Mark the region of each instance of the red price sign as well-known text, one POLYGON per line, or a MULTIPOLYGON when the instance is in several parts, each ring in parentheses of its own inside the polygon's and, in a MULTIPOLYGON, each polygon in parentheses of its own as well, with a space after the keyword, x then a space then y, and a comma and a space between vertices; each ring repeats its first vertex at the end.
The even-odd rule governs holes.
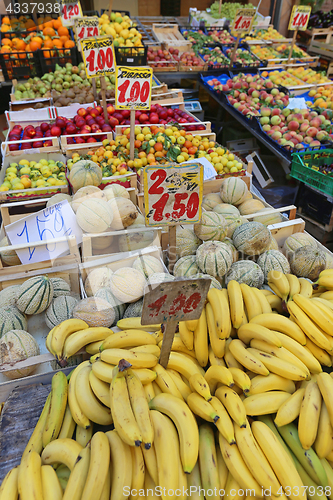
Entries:
POLYGON ((82 11, 81 7, 80 2, 79 0, 70 0, 68 1, 64 0, 62 1, 61 10, 61 14, 62 24, 65 26, 69 26, 74 24, 74 20, 78 18, 82 17, 82 11))
POLYGON ((253 9, 241 8, 237 10, 231 30, 235 32, 239 32, 247 33, 251 31, 255 16, 257 10, 253 9))
POLYGON ((99 21, 97 17, 83 17, 75 20, 75 30, 77 39, 80 40, 86 38, 95 37, 99 36, 99 21))
POLYGON ((134 67, 116 66, 115 99, 115 108, 118 109, 145 110, 149 110, 151 101, 152 76, 153 72, 152 68, 148 67, 134 67))
POLYGON ((103 37, 99 37, 80 40, 81 48, 84 60, 87 78, 93 78, 97 76, 103 76, 114 73, 115 69, 115 61, 113 45, 113 41, 111 37, 105 36, 103 37))
POLYGON ((302 31, 307 29, 307 26, 309 21, 311 10, 311 6, 295 5, 293 8, 290 19, 288 29, 291 30, 300 30, 302 31))
POLYGON ((174 225, 178 223, 186 224, 198 222, 201 218, 201 209, 203 185, 203 165, 193 162, 177 166, 173 165, 164 165, 163 167, 147 166, 143 169, 144 181, 145 217, 147 226, 174 225))

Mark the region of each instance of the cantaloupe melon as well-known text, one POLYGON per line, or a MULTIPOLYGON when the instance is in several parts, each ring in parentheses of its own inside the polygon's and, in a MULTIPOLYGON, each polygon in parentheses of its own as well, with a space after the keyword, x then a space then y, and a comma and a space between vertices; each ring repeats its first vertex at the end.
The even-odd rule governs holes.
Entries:
POLYGON ((104 191, 95 186, 85 186, 81 188, 74 194, 71 205, 74 212, 76 213, 81 203, 86 200, 94 198, 107 200, 106 195, 105 197, 104 191))
POLYGON ((235 229, 233 236, 233 240, 234 244, 238 251, 242 252, 248 255, 259 255, 265 251, 271 240, 271 234, 268 228, 262 224, 257 222, 249 222, 242 225, 235 229))
POLYGON ((243 199, 243 202, 247 200, 252 199, 253 197, 252 193, 249 191, 248 191, 246 195, 243 199))
POLYGON ((217 279, 210 275, 201 273, 196 274, 198 275, 193 276, 193 279, 206 278, 211 280, 210 290, 212 288, 220 289, 221 291, 222 287, 222 286, 217 279))
POLYGON ((175 277, 181 277, 188 278, 192 277, 200 272, 200 270, 197 264, 196 259, 196 255, 190 255, 182 257, 175 263, 173 273, 175 277))
POLYGON ((115 312, 111 304, 104 300, 100 298, 94 297, 88 297, 88 298, 81 300, 75 307, 73 311, 73 317, 76 318, 81 319, 87 323, 91 327, 110 327, 114 323, 115 317, 115 312))
POLYGON ((240 213, 237 207, 233 205, 226 203, 222 203, 220 204, 215 206, 213 210, 215 212, 220 214, 224 216, 232 216, 239 217, 240 213))
POLYGON ((72 201, 72 197, 71 196, 64 193, 58 193, 49 198, 46 204, 46 207, 49 207, 54 205, 63 201, 68 201, 68 202, 70 205, 72 201))
POLYGON ((200 222, 194 225, 194 232, 198 238, 204 241, 213 240, 219 241, 223 240, 226 236, 227 232, 226 227, 226 222, 223 216, 213 211, 209 211, 207 212, 203 212, 200 222))
POLYGON ((79 160, 73 165, 69 176, 69 180, 73 188, 74 193, 82 187, 90 185, 95 186, 99 186, 102 182, 102 170, 100 166, 92 161, 88 160, 79 160))
POLYGON ((8 306, 0 307, 0 338, 9 331, 14 329, 25 330, 27 329, 27 319, 24 313, 23 313, 14 305, 8 306))
POLYGON ((53 298, 56 298, 63 295, 69 295, 71 291, 71 288, 69 283, 63 279, 58 277, 54 278, 50 278, 50 280, 53 286, 53 298))
POLYGON ((238 207, 239 209, 240 214, 244 216, 252 214, 258 212, 263 209, 265 209, 265 205, 259 200, 254 199, 250 199, 246 201, 245 201, 238 207))
POLYGON ((113 294, 120 302, 125 303, 129 303, 134 302, 140 298, 144 295, 144 291, 146 284, 146 280, 144 275, 139 271, 135 269, 128 267, 123 267, 114 272, 111 277, 111 283, 110 287, 113 294))
POLYGON ((267 276, 269 272, 273 270, 282 272, 282 273, 286 274, 290 273, 290 268, 289 263, 287 259, 280 251, 276 250, 269 250, 260 255, 257 261, 257 263, 263 271, 265 278, 265 282, 267 282, 267 276))
POLYGON ((102 288, 101 288, 96 292, 95 297, 105 300, 112 306, 115 313, 115 318, 113 323, 111 326, 115 325, 123 316, 126 308, 127 307, 123 304, 113 295, 110 287, 104 287, 102 288))
POLYGON ((232 215, 226 215, 224 216, 226 223, 227 233, 227 237, 232 238, 234 233, 235 229, 248 221, 245 217, 240 216, 236 217, 232 215))
POLYGON ((151 285, 154 285, 165 282, 174 281, 175 279, 175 277, 168 273, 155 273, 148 277, 147 283, 151 285))
POLYGON ((163 273, 164 268, 160 260, 153 256, 147 255, 141 255, 135 259, 132 265, 133 268, 139 271, 147 278, 152 275, 156 273, 163 273))
POLYGON ((241 179, 236 177, 229 177, 224 179, 221 185, 220 191, 220 195, 223 202, 237 206, 241 204, 244 200, 248 192, 247 184, 241 179))
MULTIPOLYGON (((40 350, 36 341, 26 330, 14 329, 5 334, 0 341, 0 364, 9 364, 13 365, 17 362, 22 361, 30 357, 36 356, 40 354, 40 350)), ((9 371, 3 372, 6 377, 12 380, 27 376, 33 372, 39 365, 34 365, 21 369, 14 369, 9 371)))
POLYGON ((233 263, 238 261, 239 256, 239 252, 238 251, 234 245, 233 240, 227 237, 223 240, 223 243, 227 244, 231 248, 233 259, 233 263))
POLYGON ((306 245, 295 250, 292 254, 289 260, 290 264, 291 272, 297 276, 311 279, 313 281, 317 280, 321 271, 323 271, 326 267, 326 260, 325 253, 317 247, 317 249, 309 245, 306 245))
POLYGON ((138 215, 138 211, 135 205, 129 199, 121 197, 116 197, 107 202, 113 214, 113 219, 111 225, 111 230, 121 230, 126 228, 132 225, 138 215))
POLYGON ((191 255, 195 254, 196 250, 201 243, 201 241, 196 235, 193 230, 186 226, 176 226, 176 243, 177 251, 176 249, 177 257, 179 258, 184 256, 191 255))
POLYGON ((266 247, 266 251, 271 250, 278 250, 279 248, 277 240, 272 236, 271 240, 268 246, 266 247))
POLYGON ((265 214, 265 212, 271 211, 271 208, 265 208, 260 210, 259 209, 258 215, 253 218, 253 221, 258 222, 260 222, 267 226, 270 225, 279 223, 283 220, 282 216, 280 212, 276 212, 269 214, 265 214))
POLYGON ((39 314, 48 308, 53 298, 53 285, 50 279, 46 276, 40 275, 26 280, 20 287, 18 291, 16 306, 22 312, 29 315, 39 314))
POLYGON ((283 252, 289 259, 289 255, 300 247, 308 245, 316 249, 318 246, 316 241, 313 237, 308 234, 304 232, 299 232, 293 234, 286 239, 283 246, 283 252))
POLYGON ((3 263, 9 266, 12 266, 21 265, 21 262, 16 252, 16 251, 11 249, 11 246, 6 236, 0 242, 0 248, 4 247, 8 247, 8 249, 2 250, 0 253, 1 259, 3 263))
POLYGON ((142 298, 130 304, 126 307, 126 309, 123 318, 137 317, 141 317, 142 316, 143 304, 144 299, 142 298))
POLYGON ((216 205, 221 204, 222 201, 219 193, 211 193, 204 196, 202 202, 202 208, 208 211, 209 211, 213 210, 216 205))
POLYGON ((76 219, 78 224, 83 231, 90 233, 99 233, 107 231, 110 227, 113 220, 113 213, 109 205, 109 203, 101 199, 92 198, 88 198, 83 201, 79 206, 76 215, 76 219))
POLYGON ((67 295, 62 295, 55 298, 45 312, 45 321, 48 327, 52 329, 63 321, 72 318, 73 311, 78 302, 78 300, 71 296, 67 295))
POLYGON ((17 304, 16 303, 16 299, 18 291, 20 287, 20 285, 12 285, 8 287, 7 287, 0 291, 0 307, 5 307, 9 306, 17 304))
POLYGON ((217 278, 222 278, 229 270, 232 264, 233 258, 232 251, 229 245, 219 241, 207 241, 198 247, 196 254, 196 261, 199 268, 204 274, 208 274, 217 278))
POLYGON ((147 247, 152 245, 154 238, 154 231, 142 231, 140 232, 133 232, 123 235, 119 236, 118 241, 119 246, 119 250, 122 252, 132 251, 147 247))
POLYGON ((241 284, 244 283, 252 287, 260 288, 264 282, 264 275, 259 265, 252 261, 240 260, 240 261, 233 263, 225 278, 226 286, 230 281, 234 280, 241 284))
POLYGON ((96 294, 99 289, 106 287, 110 287, 111 281, 111 277, 113 273, 112 270, 105 266, 97 268, 91 270, 84 282, 85 290, 88 296, 92 296, 96 294))
POLYGON ((117 183, 113 183, 108 185, 104 188, 104 193, 108 201, 114 198, 121 197, 128 199, 130 199, 130 197, 129 193, 125 187, 117 183))

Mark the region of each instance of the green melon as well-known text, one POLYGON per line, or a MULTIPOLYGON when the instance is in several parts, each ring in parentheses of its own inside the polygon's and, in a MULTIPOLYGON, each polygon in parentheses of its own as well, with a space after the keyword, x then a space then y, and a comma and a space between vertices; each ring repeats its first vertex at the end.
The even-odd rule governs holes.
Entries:
POLYGON ((179 259, 176 263, 173 270, 173 273, 175 277, 184 277, 188 278, 192 277, 199 272, 200 272, 200 270, 197 264, 195 255, 191 255, 189 256, 185 256, 179 259))
POLYGON ((133 263, 132 267, 137 270, 144 274, 146 278, 156 273, 160 273, 164 271, 164 268, 161 261, 155 257, 148 255, 142 255, 137 257, 133 263))
POLYGON ((123 316, 123 318, 137 317, 141 317, 142 313, 143 305, 143 298, 139 299, 139 300, 128 305, 123 316))
MULTIPOLYGON (((0 341, 0 364, 14 364, 17 362, 22 361, 30 357, 40 355, 40 350, 36 341, 27 331, 18 329, 12 329, 3 336, 0 341)), ((16 369, 4 372, 4 375, 11 380, 27 376, 33 372, 37 367, 39 365, 34 365, 21 369, 16 369)))
POLYGON ((234 232, 233 236, 233 240, 234 244, 238 251, 242 252, 248 255, 259 255, 265 251, 271 240, 271 234, 268 228, 264 225, 258 222, 248 222, 238 227, 234 232))
POLYGON ((275 212, 270 214, 266 214, 264 213, 271 210, 271 208, 265 208, 260 210, 259 209, 258 215, 253 218, 253 221, 258 222, 260 222, 267 226, 270 225, 279 223, 283 221, 283 218, 280 212, 275 212))
POLYGON ((198 247, 201 243, 201 241, 196 235, 193 230, 185 226, 176 226, 176 245, 177 249, 176 253, 178 258, 189 255, 194 255, 198 247))
POLYGON ((233 257, 233 263, 238 261, 239 255, 239 254, 236 248, 233 243, 232 239, 231 239, 227 237, 223 240, 223 243, 228 244, 231 249, 233 257))
POLYGON ((222 286, 218 280, 212 276, 207 274, 199 273, 197 275, 193 276, 193 279, 206 278, 211 280, 211 282, 210 289, 215 288, 221 290, 222 290, 222 286))
POLYGON ((221 204, 222 201, 220 196, 219 193, 211 193, 204 196, 202 202, 202 208, 208 211, 209 211, 213 210, 216 205, 221 204))
POLYGON ((321 271, 323 271, 326 267, 326 260, 325 253, 318 248, 314 248, 311 246, 307 245, 297 249, 292 255, 290 259, 290 264, 291 272, 297 276, 311 279, 313 281, 317 280, 321 271))
POLYGON ((228 271, 232 265, 233 257, 231 247, 225 243, 218 241, 207 241, 198 247, 196 254, 196 262, 202 272, 221 279, 228 271))
POLYGON ((276 250, 268 250, 259 256, 257 263, 263 271, 265 278, 265 282, 267 282, 267 276, 269 272, 273 270, 282 272, 282 273, 286 274, 290 273, 290 267, 289 263, 287 259, 280 251, 276 250))
POLYGON ((237 177, 229 177, 222 181, 220 191, 220 195, 223 202, 226 203, 238 206, 243 202, 248 193, 248 189, 246 183, 241 179, 237 177))
POLYGON ((264 281, 264 275, 259 265, 252 261, 239 260, 241 261, 233 263, 230 269, 225 278, 226 286, 230 281, 235 280, 239 283, 244 283, 251 287, 259 288, 263 285, 264 281))
POLYGON ((19 310, 29 315, 38 314, 47 309, 53 298, 53 285, 50 279, 46 276, 36 276, 25 281, 20 287, 18 292, 16 305, 19 310))
POLYGON ((58 278, 50 278, 50 280, 53 286, 53 298, 56 298, 63 295, 69 295, 71 290, 70 284, 65 281, 64 279, 60 278, 56 277, 58 278))
POLYGON ((289 255, 295 251, 299 248, 305 246, 310 246, 316 249, 318 246, 316 241, 313 237, 308 234, 304 232, 299 232, 293 234, 286 239, 283 246, 283 252, 289 259, 289 255))
POLYGON ((4 307, 14 305, 16 304, 16 299, 18 291, 20 287, 20 285, 13 285, 8 287, 7 287, 0 291, 0 307, 4 307))
POLYGON ((125 311, 126 307, 124 304, 120 303, 112 293, 111 288, 107 287, 102 287, 104 288, 100 288, 95 294, 95 297, 100 298, 106 301, 110 304, 111 304, 115 313, 115 319, 112 325, 111 326, 115 325, 122 318, 125 311))
POLYGON ((240 213, 237 207, 233 205, 226 203, 222 203, 214 207, 213 211, 220 214, 224 217, 228 216, 232 216, 239 217, 240 213))
POLYGON ((45 312, 45 321, 48 327, 52 329, 63 321, 72 318, 73 311, 78 302, 74 297, 67 295, 62 295, 57 297, 53 300, 48 308, 45 312))
POLYGON ((197 237, 204 241, 212 240, 219 241, 223 240, 226 236, 226 222, 223 216, 212 211, 202 213, 202 216, 200 222, 194 225, 194 231, 197 237))
POLYGON ((0 307, 0 338, 6 333, 12 330, 27 330, 27 319, 24 313, 22 313, 16 306, 12 305, 10 306, 0 307))
POLYGON ((235 229, 248 221, 245 217, 240 216, 236 217, 232 215, 226 215, 224 216, 226 223, 227 233, 227 237, 232 238, 234 233, 235 229))

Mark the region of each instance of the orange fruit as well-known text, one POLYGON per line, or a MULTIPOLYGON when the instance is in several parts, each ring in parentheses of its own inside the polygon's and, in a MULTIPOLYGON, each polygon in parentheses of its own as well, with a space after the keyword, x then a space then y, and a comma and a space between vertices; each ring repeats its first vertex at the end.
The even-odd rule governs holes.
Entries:
POLYGON ((73 40, 68 40, 64 43, 64 47, 67 48, 71 48, 75 47, 75 44, 73 40))
POLYGON ((69 34, 69 32, 67 28, 63 26, 60 26, 57 31, 58 31, 59 36, 66 35, 68 36, 69 34))
POLYGON ((160 152, 163 150, 163 144, 158 142, 154 145, 154 147, 155 151, 160 152))
POLYGON ((12 41, 8 38, 4 38, 1 40, 1 44, 6 46, 11 47, 12 45, 12 41))

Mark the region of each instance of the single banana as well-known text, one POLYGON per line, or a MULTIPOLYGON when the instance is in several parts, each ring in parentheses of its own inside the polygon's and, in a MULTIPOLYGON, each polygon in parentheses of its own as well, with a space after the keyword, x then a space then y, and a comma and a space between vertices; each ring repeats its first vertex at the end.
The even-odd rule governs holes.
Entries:
POLYGON ((216 389, 215 395, 222 403, 228 412, 231 418, 241 427, 246 426, 247 419, 245 407, 243 402, 237 393, 232 389, 228 387, 223 386, 216 389))
POLYGON ((157 461, 155 448, 154 444, 154 442, 149 450, 145 449, 143 445, 141 445, 141 450, 143 455, 145 466, 145 474, 149 473, 156 485, 157 483, 158 485, 158 476, 157 461))
POLYGON ((70 335, 80 330, 88 328, 88 324, 82 320, 74 318, 73 319, 69 319, 62 322, 56 326, 53 332, 51 339, 51 347, 52 351, 56 354, 56 357, 60 360, 62 357, 63 347, 66 340, 70 335))
POLYGON ((244 283, 243 282, 240 286, 242 293, 243 298, 247 313, 248 319, 249 321, 253 318, 259 315, 263 312, 259 301, 256 296, 252 290, 253 289, 244 283))
POLYGON ((225 385, 232 388, 234 384, 234 380, 231 373, 228 368, 222 366, 214 365, 210 366, 206 372, 204 377, 208 384, 210 392, 214 393, 218 384, 219 383, 225 385))
MULTIPOLYGON (((229 337, 230 333, 230 314, 228 301, 226 297, 222 292, 222 291, 215 288, 211 288, 208 292, 207 297, 208 302, 212 310, 214 321, 215 329, 217 333, 217 337, 223 340, 229 337)), ((206 307, 206 315, 207 313, 207 305, 206 307)))
POLYGON ((312 299, 316 304, 317 306, 321 308, 321 310, 325 313, 327 313, 327 309, 329 309, 329 316, 332 320, 333 301, 327 300, 325 298, 319 297, 315 297, 312 299))
POLYGON ((94 394, 99 401, 103 404, 109 408, 110 408, 110 384, 106 382, 101 381, 93 372, 94 371, 90 370, 89 375, 89 380, 90 386, 94 394))
POLYGON ((104 340, 108 337, 114 333, 109 328, 103 327, 88 327, 88 328, 77 331, 68 337, 65 342, 63 348, 62 358, 66 360, 72 356, 85 346, 90 344, 93 342, 104 340))
POLYGON ((72 470, 79 454, 82 449, 82 447, 79 443, 72 439, 66 438, 58 439, 50 442, 44 449, 41 456, 43 465, 52 465, 57 463, 61 463, 66 465, 70 470, 72 470))
POLYGON ((248 395, 251 387, 251 380, 249 376, 242 370, 238 368, 230 367, 229 370, 234 380, 235 385, 241 389, 245 395, 248 395))
POLYGON ((177 371, 188 379, 195 373, 199 373, 204 375, 204 371, 197 361, 193 358, 188 357, 182 353, 176 352, 170 352, 170 355, 168 363, 168 369, 172 369, 177 371))
POLYGON ((212 428, 207 424, 204 424, 199 427, 199 462, 202 484, 203 488, 206 492, 210 490, 214 493, 209 496, 213 499, 220 499, 220 495, 219 493, 220 487, 219 474, 217 462, 217 458, 214 435, 212 428))
POLYGON ((237 339, 233 339, 228 346, 231 353, 242 366, 255 373, 262 375, 269 375, 269 371, 264 364, 257 355, 251 353, 250 349, 246 349, 245 344, 241 341, 237 339))
POLYGON ((157 376, 156 378, 156 382, 157 384, 160 388, 162 392, 168 393, 173 395, 179 398, 179 399, 183 399, 183 397, 172 377, 168 371, 158 363, 154 368, 154 372, 155 371, 157 376))
POLYGON ((207 401, 210 401, 212 397, 208 383, 206 379, 200 374, 196 373, 190 377, 189 382, 191 388, 193 392, 197 392, 201 396, 207 401))
POLYGON ((146 449, 150 448, 153 441, 154 433, 151 420, 149 407, 143 386, 137 375, 129 368, 126 373, 126 380, 128 392, 133 413, 140 431, 142 437, 142 441, 146 449))
MULTIPOLYGON (((222 490, 225 489, 229 472, 226 464, 222 456, 220 445, 219 444, 216 448, 217 461, 219 476, 220 483, 220 487, 222 490)), ((228 443, 231 444, 235 444, 235 440, 234 443, 228 443)))
POLYGON ((315 344, 309 339, 308 338, 307 343, 304 347, 308 353, 314 357, 320 364, 329 367, 333 366, 332 365, 332 360, 331 356, 327 353, 327 351, 321 348, 315 344))
POLYGON ((258 324, 252 323, 251 322, 244 325, 239 328, 237 334, 239 339, 245 344, 250 344, 251 340, 255 339, 264 341, 274 346, 278 347, 282 346, 281 342, 274 332, 267 328, 258 324))
POLYGON ((223 319, 223 335, 226 339, 229 338, 232 332, 233 328, 231 321, 230 310, 229 298, 228 293, 226 288, 223 288, 217 292, 220 292, 220 298, 222 306, 222 313, 226 314, 225 315, 223 319))
POLYGON ((296 275, 291 274, 287 274, 285 275, 289 283, 290 291, 289 290, 288 300, 293 300, 294 295, 299 294, 300 294, 301 285, 299 280, 296 275))
POLYGON ((193 332, 187 328, 186 323, 185 321, 180 321, 179 324, 179 334, 180 338, 188 350, 193 350, 194 341, 193 338, 193 332))
POLYGON ((102 340, 100 341, 93 342, 85 346, 85 349, 88 354, 93 355, 97 354, 100 352, 100 348, 102 345, 104 341, 102 340))
POLYGON ((115 365, 111 365, 100 360, 99 360, 97 361, 96 361, 91 364, 92 370, 92 371, 96 377, 100 379, 100 380, 110 384, 112 380, 112 373, 115 365))
POLYGON ((270 304, 267 299, 265 295, 262 294, 258 288, 254 287, 251 288, 259 303, 261 308, 262 314, 268 314, 272 313, 272 309, 270 304))
POLYGON ((311 318, 314 323, 326 333, 332 336, 333 334, 333 325, 332 314, 330 310, 323 311, 315 301, 307 298, 299 294, 294 296, 293 300, 302 310, 307 316, 311 318))
POLYGON ((260 325, 276 332, 282 333, 290 337, 302 345, 306 345, 306 339, 305 335, 300 327, 295 323, 289 319, 284 316, 271 313, 269 314, 264 314, 257 316, 250 321, 250 324, 260 325))
POLYGON ((43 465, 41 468, 41 476, 42 482, 43 498, 49 500, 63 500, 63 492, 59 480, 53 467, 49 465, 43 465))
POLYGON ((63 421, 58 437, 60 439, 65 438, 69 438, 71 439, 74 433, 75 428, 76 424, 72 416, 68 402, 67 400, 67 404, 64 416, 63 421))
POLYGON ((91 366, 85 366, 78 374, 75 381, 75 393, 77 400, 79 406, 88 419, 101 425, 111 425, 113 422, 110 409, 101 404, 92 390, 89 380, 89 375, 91 370, 91 366))
POLYGON ((323 287, 329 291, 332 291, 333 289, 333 279, 332 274, 329 274, 325 275, 319 276, 318 282, 317 280, 318 285, 323 287))
POLYGON ((254 356, 262 361, 263 365, 271 372, 277 374, 281 376, 295 381, 300 380, 305 380, 308 376, 308 374, 300 368, 289 362, 261 350, 252 347, 248 349, 250 355, 254 356))
POLYGON ((330 421, 330 417, 324 400, 322 403, 319 420, 318 426, 318 430, 316 439, 314 443, 314 448, 317 455, 320 459, 324 458, 331 452, 333 444, 333 429, 330 421))
POLYGON ((0 500, 18 500, 18 480, 19 468, 18 466, 11 469, 6 475, 1 484, 0 489, 0 500))
POLYGON ((241 489, 240 485, 236 482, 231 473, 229 473, 227 479, 227 481, 225 487, 225 497, 229 499, 230 500, 243 500, 244 498, 244 490, 241 489), (243 492, 243 494, 239 493, 243 492))
POLYGON ((145 394, 148 402, 149 403, 155 396, 154 385, 153 387, 152 383, 147 383, 149 384, 144 385, 145 394))
POLYGON ((327 497, 331 500, 333 500, 333 473, 332 464, 328 462, 328 460, 324 458, 322 459, 321 460, 321 464, 322 464, 327 475, 329 488, 327 488, 327 497))
POLYGON ((289 295, 290 291, 290 287, 289 282, 287 278, 284 273, 279 271, 271 270, 268 274, 267 279, 269 287, 283 300, 286 301, 289 295))
POLYGON ((45 341, 45 344, 49 352, 54 355, 55 358, 56 356, 55 350, 54 352, 51 345, 53 333, 56 327, 55 327, 51 329, 48 334, 45 341))
MULTIPOLYGON (((180 334, 175 334, 172 344, 171 349, 171 351, 174 351, 182 353, 192 357, 196 359, 195 351, 193 350, 191 351, 187 349, 187 348, 179 336, 178 335, 180 334)), ((158 346, 161 348, 162 346, 163 339, 159 342, 158 346)))
POLYGON ((88 443, 91 439, 93 434, 93 422, 90 427, 88 429, 84 429, 83 427, 78 426, 76 427, 75 440, 84 448, 88 443))
POLYGON ((43 449, 43 435, 45 424, 49 411, 50 404, 51 398, 51 392, 47 398, 44 406, 38 421, 31 436, 25 449, 22 455, 22 460, 26 455, 32 451, 36 451, 39 455, 43 449))
POLYGON ((100 350, 101 351, 107 349, 120 348, 122 349, 135 347, 143 345, 156 345, 156 340, 153 335, 144 331, 140 330, 136 330, 127 330, 110 334, 104 341, 100 350))
POLYGON ((195 330, 198 326, 199 319, 198 321, 198 319, 196 320, 187 320, 186 323, 187 328, 191 331, 194 332, 195 330))
POLYGON ((103 432, 96 432, 91 439, 91 451, 90 462, 85 484, 82 494, 81 500, 92 500, 95 498, 100 498, 110 465, 110 447, 107 435, 103 432))
POLYGON ((324 489, 320 494, 320 490, 318 486, 311 478, 308 474, 294 455, 292 457, 294 461, 297 470, 305 487, 310 488, 310 492, 314 494, 310 496, 315 500, 327 500, 327 498, 325 494, 324 493, 324 489))
POLYGON ((158 361, 157 357, 151 354, 145 353, 136 353, 130 350, 122 349, 107 349, 102 351, 100 355, 100 359, 112 365, 118 365, 119 361, 123 359, 127 361, 131 364, 133 368, 151 368, 155 366, 158 361))
POLYGON ((277 311, 279 314, 283 314, 282 300, 278 295, 272 294, 273 295, 269 295, 266 297, 272 309, 273 310, 277 311))
POLYGON ((322 293, 320 297, 321 298, 329 301, 332 300, 333 300, 333 291, 329 291, 322 293))
POLYGON ((41 475, 41 457, 36 451, 32 451, 24 456, 19 467, 18 478, 18 491, 20 500, 43 500, 42 478, 41 475))
POLYGON ((278 337, 281 341, 283 347, 289 351, 295 356, 307 367, 310 372, 315 374, 321 372, 322 370, 321 366, 317 359, 310 353, 309 353, 307 349, 289 336, 279 332, 275 332, 278 337))
POLYGON ((158 331, 161 327, 161 325, 159 324, 147 325, 142 325, 141 322, 141 317, 130 317, 128 318, 124 318, 120 320, 118 320, 117 325, 121 330, 139 329, 148 332, 154 332, 158 331))
MULTIPOLYGON (((145 464, 143 454, 141 447, 130 447, 131 454, 132 458, 132 478, 131 489, 137 492, 144 488, 145 468, 145 464)), ((129 496, 133 500, 137 497, 137 494, 129 496)), ((107 499, 110 500, 110 495, 107 499)))
POLYGON ((72 372, 68 387, 68 402, 72 416, 77 425, 81 426, 88 429, 90 425, 90 421, 86 415, 85 415, 80 407, 75 393, 76 381, 79 372, 89 365, 89 361, 84 361, 73 370, 75 371, 72 372))
POLYGON ((105 432, 109 442, 111 453, 111 493, 110 500, 118 500, 128 498, 131 489, 132 479, 132 455, 130 446, 122 440, 116 430, 105 432), (124 493, 127 488, 128 494, 124 493))
POLYGON ((107 474, 103 487, 101 495, 99 500, 110 500, 111 486, 111 474, 110 467, 107 472, 107 474))
POLYGON ((323 372, 317 375, 317 383, 326 406, 330 419, 331 425, 333 425, 333 400, 332 396, 333 392, 333 380, 327 372, 323 372))
POLYGON ((50 405, 43 433, 43 447, 45 448, 47 444, 57 438, 61 429, 65 412, 66 410, 68 390, 68 384, 66 376, 63 372, 59 371, 52 377, 51 394, 51 398, 50 405))
POLYGON ((311 298, 313 292, 312 283, 307 280, 308 279, 302 278, 298 278, 300 286, 300 290, 299 293, 303 296, 309 298, 311 298))
POLYGON ((208 362, 208 331, 207 327, 206 312, 204 307, 201 314, 201 315, 198 321, 197 326, 193 332, 194 348, 195 355, 197 360, 202 367, 206 366, 208 362))
POLYGON ((232 280, 228 282, 227 288, 229 299, 230 309, 231 321, 234 327, 234 328, 238 329, 242 324, 244 319, 244 304, 242 292, 239 284, 236 280, 232 280))
POLYGON ((301 406, 298 423, 298 433, 302 448, 308 450, 313 444, 316 438, 317 434, 322 402, 322 397, 316 381, 312 381, 306 386, 303 400, 301 406))
POLYGON ((284 391, 273 390, 258 394, 252 395, 244 399, 243 403, 246 411, 247 415, 255 416, 276 413, 279 409, 282 404, 289 398, 290 394, 284 391))
MULTIPOLYGON (((210 345, 209 344, 208 352, 208 356, 209 364, 212 365, 217 365, 226 367, 226 364, 223 358, 217 358, 214 353, 210 345)), ((227 349, 228 342, 226 342, 226 347, 227 349)), ((228 339, 228 341, 231 341, 231 339, 228 339)), ((224 354, 227 355, 227 352, 224 354)))
POLYGON ((214 396, 210 401, 211 405, 214 409, 219 418, 215 423, 216 426, 219 431, 227 441, 230 444, 235 444, 235 439, 233 423, 228 413, 225 408, 221 402, 218 398, 214 396))
POLYGON ((225 339, 220 339, 219 332, 216 326, 216 321, 214 315, 213 309, 208 301, 205 310, 206 314, 210 345, 216 357, 221 358, 224 356, 226 343, 225 339))
MULTIPOLYGON (((236 359, 233 355, 230 350, 230 344, 233 340, 234 339, 230 338, 226 340, 225 347, 224 362, 223 359, 219 362, 213 364, 218 364, 222 366, 226 366, 227 368, 234 367, 243 370, 243 366, 236 359)), ((216 360, 221 359, 215 357, 216 360)))
POLYGON ((184 402, 172 395, 163 393, 158 395, 149 403, 149 407, 154 410, 157 410, 169 416, 176 426, 178 431, 180 443, 180 454, 183 468, 185 472, 190 473, 192 470, 198 458, 199 436, 197 423, 191 411, 185 402, 184 402))
POLYGON ((268 376, 264 376, 258 375, 251 379, 251 386, 250 390, 248 394, 250 396, 258 394, 276 390, 283 391, 293 394, 295 391, 295 385, 293 381, 285 378, 271 372, 268 376))
POLYGON ((57 476, 59 480, 62 479, 68 481, 70 474, 71 476, 71 471, 66 465, 62 464, 58 465, 56 463, 55 467, 56 467, 55 471, 57 476))
POLYGON ((196 392, 192 392, 187 399, 187 404, 194 414, 209 422, 214 422, 215 424, 219 417, 215 411, 212 405, 196 392))
POLYGON ((317 345, 323 349, 330 351, 331 347, 329 342, 318 327, 316 325, 304 312, 294 301, 289 301, 287 305, 288 310, 291 316, 304 332, 309 339, 317 345))
POLYGON ((274 421, 275 425, 279 427, 290 423, 296 419, 299 415, 300 410, 304 395, 305 391, 305 388, 300 388, 290 396, 280 407, 278 411, 274 421))
POLYGON ((187 397, 192 393, 191 389, 188 386, 184 381, 181 376, 177 371, 167 368, 167 371, 185 401, 187 401, 187 397))
POLYGON ((194 468, 190 474, 188 474, 188 478, 187 481, 189 490, 191 493, 191 500, 204 500, 203 490, 200 471, 199 467, 199 463, 197 462, 194 468))
POLYGON ((156 345, 152 345, 148 344, 149 345, 143 345, 136 347, 131 348, 131 351, 134 353, 147 353, 152 354, 158 358, 159 358, 160 354, 160 347, 156 345))

